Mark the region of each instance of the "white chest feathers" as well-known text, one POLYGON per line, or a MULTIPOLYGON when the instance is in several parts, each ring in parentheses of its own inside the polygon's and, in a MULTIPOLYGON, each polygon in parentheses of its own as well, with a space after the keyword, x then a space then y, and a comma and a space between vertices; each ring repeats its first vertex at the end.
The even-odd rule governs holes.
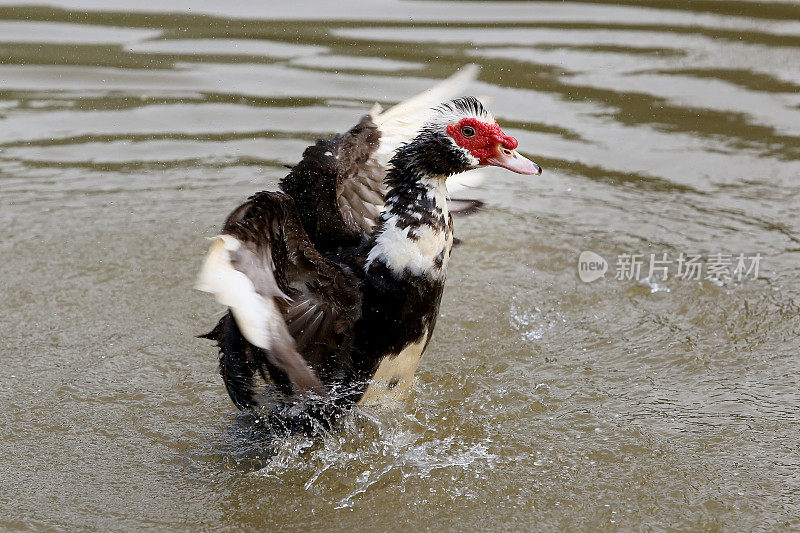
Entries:
POLYGON ((428 335, 427 329, 420 340, 407 346, 397 355, 390 354, 383 358, 366 391, 358 403, 362 405, 373 406, 394 406, 404 401, 408 396, 413 383, 415 373, 422 358, 428 335))
POLYGON ((427 199, 432 200, 435 207, 435 213, 426 213, 415 210, 414 206, 407 207, 391 204, 392 198, 388 198, 388 209, 383 215, 381 229, 367 258, 367 269, 377 258, 399 276, 405 271, 413 275, 425 275, 437 278, 444 278, 453 242, 453 235, 450 215, 447 202, 448 196, 443 180, 437 180, 439 183, 432 183, 426 193, 427 199))
POLYGON ((416 276, 425 274, 439 277, 443 275, 448 263, 453 240, 452 232, 425 224, 417 226, 403 226, 400 222, 399 217, 392 215, 385 223, 383 231, 378 237, 375 245, 370 252, 367 263, 369 266, 375 259, 379 259, 399 276, 405 269, 416 276))

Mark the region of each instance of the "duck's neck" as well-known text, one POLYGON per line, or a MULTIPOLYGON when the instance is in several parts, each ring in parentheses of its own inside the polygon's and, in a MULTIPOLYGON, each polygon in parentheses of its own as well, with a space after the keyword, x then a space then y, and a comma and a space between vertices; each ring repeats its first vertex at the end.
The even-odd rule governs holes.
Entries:
POLYGON ((447 205, 448 195, 444 176, 427 174, 412 164, 397 164, 396 157, 387 175, 387 182, 390 188, 386 195, 386 208, 380 218, 367 261, 367 271, 381 263, 396 276, 423 276, 438 279, 444 278, 453 240, 452 218, 447 205))

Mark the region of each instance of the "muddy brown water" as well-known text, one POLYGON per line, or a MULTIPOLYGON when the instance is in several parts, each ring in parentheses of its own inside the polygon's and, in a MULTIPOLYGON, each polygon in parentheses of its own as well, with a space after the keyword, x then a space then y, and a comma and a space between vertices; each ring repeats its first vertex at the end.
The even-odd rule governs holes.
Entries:
POLYGON ((0 330, 0 530, 459 530, 788 530, 800 528, 800 317, 800 90, 800 4, 791 1, 601 2, 319 2, 307 3, 54 0, 42 5, 0 1, 0 330), (546 171, 533 179, 499 171, 466 194, 488 203, 483 213, 457 221, 456 233, 465 243, 454 251, 439 322, 408 405, 396 412, 361 411, 341 432, 316 440, 297 437, 271 442, 251 420, 237 416, 217 376, 214 349, 194 336, 211 327, 221 308, 191 286, 207 243, 231 208, 254 191, 272 187, 312 139, 348 129, 375 101, 391 104, 424 89, 468 62, 484 67, 471 93, 488 97, 499 122, 546 171), (704 277, 721 253, 719 279, 684 279, 676 273, 680 255, 700 254, 704 277), (592 250, 609 264, 604 278, 585 283, 578 277, 578 256, 592 250), (757 275, 725 276, 740 255, 761 257, 757 275), (650 254, 670 260, 667 280, 649 272, 650 254), (641 273, 626 277, 624 254, 642 256, 641 273))

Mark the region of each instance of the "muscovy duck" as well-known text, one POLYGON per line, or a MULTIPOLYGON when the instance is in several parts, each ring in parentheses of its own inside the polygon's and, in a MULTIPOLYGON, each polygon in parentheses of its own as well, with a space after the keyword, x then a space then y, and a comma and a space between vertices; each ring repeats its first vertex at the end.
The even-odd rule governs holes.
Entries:
POLYGON ((231 399, 240 410, 257 406, 255 375, 274 383, 289 402, 298 395, 323 398, 339 405, 392 403, 405 398, 435 326, 453 240, 453 224, 446 181, 450 176, 490 164, 522 174, 541 174, 540 167, 516 152, 517 140, 503 133, 492 116, 475 97, 463 97, 441 103, 475 74, 468 68, 435 88, 382 113, 376 107, 348 132, 306 148, 302 159, 279 184, 283 192, 261 191, 233 211, 213 241, 198 278, 197 289, 211 293, 230 309, 206 337, 217 341, 220 353, 219 368, 231 399))

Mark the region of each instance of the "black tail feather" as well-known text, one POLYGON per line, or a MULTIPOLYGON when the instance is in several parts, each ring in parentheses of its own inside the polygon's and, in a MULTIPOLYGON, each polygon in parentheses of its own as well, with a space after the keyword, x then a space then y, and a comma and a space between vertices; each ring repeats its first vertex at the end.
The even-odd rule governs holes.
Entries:
POLYGON ((240 409, 245 410, 257 406, 253 382, 256 371, 260 371, 250 355, 250 347, 239 330, 232 315, 229 313, 223 317, 212 331, 199 337, 216 341, 219 348, 219 370, 229 395, 234 404, 240 409))
POLYGON ((483 201, 472 199, 454 199, 456 198, 448 200, 448 205, 450 212, 453 216, 466 216, 471 215, 477 212, 485 205, 483 201))

